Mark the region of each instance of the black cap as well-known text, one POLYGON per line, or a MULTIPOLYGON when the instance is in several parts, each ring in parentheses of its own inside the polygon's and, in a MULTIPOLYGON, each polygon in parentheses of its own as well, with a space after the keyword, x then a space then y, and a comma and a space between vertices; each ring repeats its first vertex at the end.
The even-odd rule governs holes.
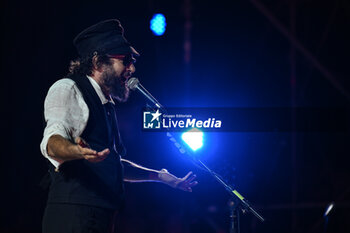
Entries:
POLYGON ((74 45, 78 52, 81 57, 92 55, 95 52, 116 55, 132 54, 138 56, 140 55, 129 43, 124 36, 124 30, 120 23, 120 21, 116 19, 110 19, 98 23, 87 28, 77 35, 73 41, 74 45))

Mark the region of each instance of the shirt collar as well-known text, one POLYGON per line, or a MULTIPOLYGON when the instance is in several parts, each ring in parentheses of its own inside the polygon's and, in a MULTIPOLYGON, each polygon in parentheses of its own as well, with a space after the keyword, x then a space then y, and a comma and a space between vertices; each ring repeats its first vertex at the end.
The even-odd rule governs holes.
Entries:
POLYGON ((92 85, 98 96, 101 101, 102 104, 106 104, 108 102, 112 103, 114 106, 115 104, 113 100, 109 94, 108 99, 106 97, 102 91, 101 87, 99 85, 92 77, 88 76, 87 77, 92 85))

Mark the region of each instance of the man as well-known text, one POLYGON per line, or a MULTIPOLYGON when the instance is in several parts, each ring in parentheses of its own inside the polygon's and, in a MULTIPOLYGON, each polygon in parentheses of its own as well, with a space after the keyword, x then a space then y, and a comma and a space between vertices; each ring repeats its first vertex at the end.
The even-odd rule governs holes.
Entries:
POLYGON ((150 181, 161 182, 182 190, 192 192, 191 188, 196 185, 195 176, 190 171, 184 178, 178 178, 171 174, 165 168, 159 171, 146 168, 121 158, 126 153, 120 137, 116 118, 115 107, 117 101, 123 102, 128 99, 129 90, 126 84, 128 80, 135 71, 135 57, 140 54, 128 43, 124 36, 124 30, 118 20, 114 19, 100 22, 82 31, 74 40, 74 44, 79 54, 79 58, 71 63, 70 71, 67 77, 56 82, 50 89, 45 100, 44 112, 47 123, 41 145, 42 154, 53 164, 49 170, 51 181, 47 205, 43 219, 43 233, 54 232, 60 233, 69 232, 114 232, 113 219, 116 212, 121 208, 124 197, 123 181, 134 182, 150 181))

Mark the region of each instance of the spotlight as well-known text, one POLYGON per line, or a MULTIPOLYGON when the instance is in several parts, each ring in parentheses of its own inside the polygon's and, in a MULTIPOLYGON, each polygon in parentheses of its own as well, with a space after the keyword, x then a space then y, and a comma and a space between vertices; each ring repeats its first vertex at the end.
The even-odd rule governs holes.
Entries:
POLYGON ((334 207, 334 203, 333 202, 328 205, 324 214, 324 217, 328 216, 330 212, 333 208, 334 207))
POLYGON ((203 132, 196 128, 194 128, 184 133, 183 132, 181 139, 194 151, 195 151, 199 149, 203 146, 203 132))
POLYGON ((159 36, 163 35, 166 29, 166 20, 163 14, 157 13, 159 14, 154 14, 153 17, 150 22, 150 28, 152 31, 156 36, 159 36))

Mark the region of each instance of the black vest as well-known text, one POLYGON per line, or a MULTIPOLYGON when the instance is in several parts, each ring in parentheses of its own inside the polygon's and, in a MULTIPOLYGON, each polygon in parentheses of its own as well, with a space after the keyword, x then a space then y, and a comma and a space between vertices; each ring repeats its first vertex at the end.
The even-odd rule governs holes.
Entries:
POLYGON ((124 192, 123 183, 123 167, 120 160, 120 155, 126 154, 120 138, 115 113, 115 109, 113 109, 113 121, 109 121, 105 106, 101 102, 95 90, 86 76, 70 77, 78 86, 89 109, 89 118, 86 127, 81 136, 90 146, 93 150, 100 151, 106 148, 110 148, 110 153, 104 161, 96 163, 91 163, 84 159, 65 162, 60 166, 59 173, 50 168, 51 182, 48 198, 48 203, 65 203, 91 205, 106 208, 118 209, 122 205, 124 192))

